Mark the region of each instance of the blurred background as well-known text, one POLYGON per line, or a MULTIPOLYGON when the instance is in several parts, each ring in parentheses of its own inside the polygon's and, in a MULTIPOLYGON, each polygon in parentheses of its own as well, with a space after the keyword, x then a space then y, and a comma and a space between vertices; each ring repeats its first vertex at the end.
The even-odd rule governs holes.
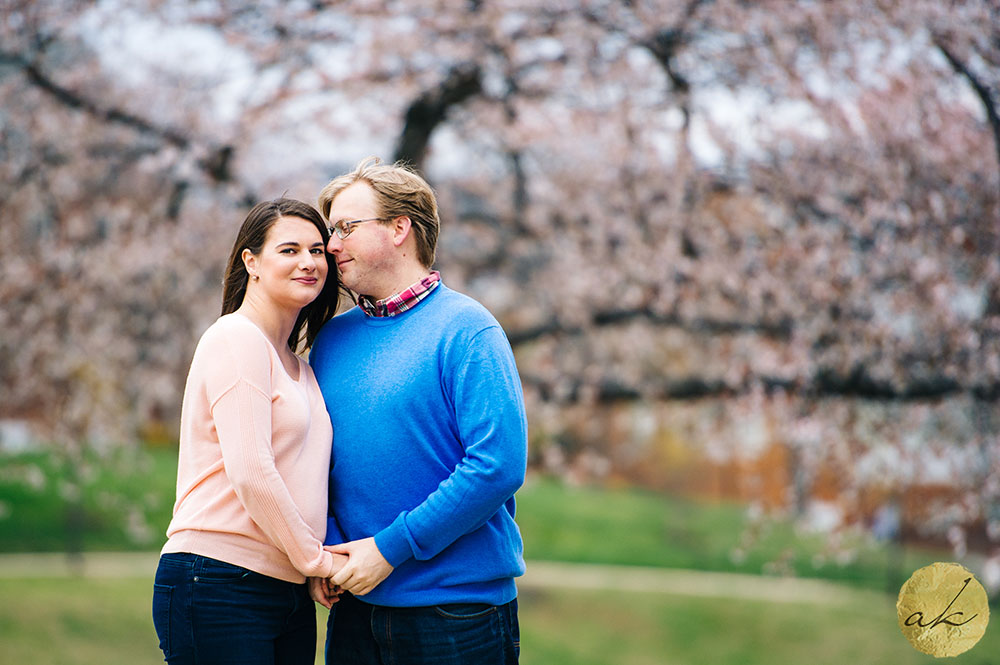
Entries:
MULTIPOLYGON (((253 203, 285 194, 314 204, 321 186, 369 155, 416 164, 439 193, 443 222, 437 266, 447 284, 482 301, 503 324, 519 361, 530 425, 530 478, 517 497, 529 571, 521 589, 523 663, 763 663, 924 662, 897 630, 894 602, 900 586, 916 568, 941 559, 966 564, 997 602, 1000 578, 1000 4, 993 0, 676 0, 285 2, 0 0, 0 661, 42 663, 159 662, 149 612, 152 572, 172 506, 180 396, 194 344, 220 310, 222 268, 237 228, 253 203)), ((1000 646, 994 625, 962 663, 988 663, 1000 646)))

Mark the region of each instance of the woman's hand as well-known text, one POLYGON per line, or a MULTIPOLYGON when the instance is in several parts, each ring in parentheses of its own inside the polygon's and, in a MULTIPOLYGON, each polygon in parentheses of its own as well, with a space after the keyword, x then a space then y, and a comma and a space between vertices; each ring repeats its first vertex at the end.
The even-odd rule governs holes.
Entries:
POLYGON ((342 590, 331 583, 328 578, 309 577, 307 581, 310 597, 316 602, 328 609, 332 609, 332 605, 339 601, 339 596, 342 590))

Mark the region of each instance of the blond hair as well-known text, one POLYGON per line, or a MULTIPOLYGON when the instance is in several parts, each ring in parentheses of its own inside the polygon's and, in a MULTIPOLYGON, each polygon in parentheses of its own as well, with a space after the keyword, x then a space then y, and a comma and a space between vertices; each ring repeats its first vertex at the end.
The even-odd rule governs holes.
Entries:
POLYGON ((424 267, 430 268, 435 260, 436 246, 440 224, 435 194, 429 184, 409 166, 400 162, 386 166, 376 157, 368 157, 360 162, 353 171, 335 178, 324 187, 319 196, 318 203, 323 217, 328 220, 334 198, 349 186, 359 182, 366 182, 374 190, 378 216, 390 221, 402 216, 409 217, 415 235, 418 259, 424 267))

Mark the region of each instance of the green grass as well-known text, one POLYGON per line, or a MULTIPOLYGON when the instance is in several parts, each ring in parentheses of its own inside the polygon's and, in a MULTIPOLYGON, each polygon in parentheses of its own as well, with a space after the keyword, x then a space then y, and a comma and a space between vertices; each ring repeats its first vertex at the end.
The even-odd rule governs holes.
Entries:
MULTIPOLYGON (((686 597, 651 593, 528 590, 520 595, 520 611, 523 665, 704 665, 764 665, 927 664, 934 660, 914 650, 899 631, 891 596, 856 590, 856 601, 834 607, 686 597)), ((39 665, 105 665, 109 663, 162 663, 150 617, 151 581, 147 579, 52 578, 48 579, 0 579, 0 662, 39 665)), ((983 665, 994 662, 1000 647, 1000 627, 995 620, 977 646, 951 661, 959 665, 983 665)), ((318 607, 318 642, 322 643, 326 611, 318 607)), ((320 645, 316 663, 323 662, 320 645)))
POLYGON ((567 487, 548 478, 530 481, 518 494, 517 521, 525 537, 527 556, 534 558, 600 563, 619 563, 673 567, 715 569, 730 567, 728 553, 736 545, 744 523, 744 511, 735 506, 699 504, 636 490, 606 490, 584 487, 567 487))
POLYGON ((569 487, 550 479, 532 479, 518 494, 517 520, 525 540, 526 559, 623 564, 758 574, 787 574, 836 580, 870 588, 897 590, 913 570, 938 560, 952 560, 951 553, 915 548, 890 550, 859 535, 845 540, 853 556, 839 563, 824 535, 799 533, 789 521, 763 520, 753 543, 745 548, 743 559, 734 559, 733 552, 738 548, 747 525, 747 508, 735 504, 694 502, 635 489, 608 490, 594 487, 569 487))
MULTIPOLYGON (((899 631, 893 599, 889 596, 858 591, 856 603, 836 607, 683 597, 659 594, 560 591, 555 593, 521 595, 521 624, 524 664, 571 665, 700 665, 708 662, 714 665, 845 665, 853 662, 862 665, 927 663, 933 659, 914 650, 899 631)), ((991 626, 982 640, 972 650, 956 658, 955 663, 984 665, 993 662, 1000 646, 1000 629, 991 626)))
POLYGON ((64 458, 43 452, 0 456, 0 552, 131 550, 159 549, 171 513, 175 488, 176 450, 161 448, 151 450, 122 448, 104 455, 93 453, 85 456, 83 464, 71 463, 64 458))
MULTIPOLYGON (((667 594, 525 589, 521 596, 522 663, 526 665, 760 664, 929 663, 931 658, 914 651, 898 631, 893 604, 895 592, 912 571, 935 560, 950 560, 948 553, 907 550, 893 563, 885 549, 860 543, 856 558, 842 565, 825 554, 829 542, 820 536, 802 534, 781 520, 763 521, 741 561, 730 557, 747 527, 746 509, 738 505, 691 502, 639 490, 568 487, 552 479, 532 478, 518 494, 518 516, 529 559, 762 573, 780 559, 785 570, 800 576, 829 578, 879 591, 855 590, 857 602, 830 607, 756 601, 682 597, 667 594)), ((168 449, 126 451, 88 460, 78 501, 67 501, 67 467, 43 454, 0 457, 0 552, 59 551, 79 532, 78 546, 87 551, 159 549, 172 507, 176 453, 168 449), (66 529, 73 505, 80 530, 66 529)), ((66 664, 162 662, 150 617, 151 580, 86 578, 0 579, 0 663, 66 664)), ((955 660, 967 665, 991 663, 1000 646, 997 627, 991 626, 979 646, 955 660)), ((320 608, 318 620, 323 624, 326 612, 320 608)))
MULTIPOLYGON (((912 571, 936 560, 951 559, 950 553, 907 549, 896 554, 860 539, 853 548, 854 558, 838 563, 825 536, 798 533, 790 523, 777 520, 763 520, 751 545, 743 547, 743 558, 732 558, 748 526, 745 507, 723 503, 700 503, 638 490, 570 487, 550 478, 532 477, 518 493, 518 517, 528 559, 599 563, 609 563, 752 573, 784 573, 837 580, 880 590, 897 589, 912 571)), ((176 467, 176 451, 166 447, 119 450, 102 458, 91 454, 85 465, 79 501, 65 499, 68 467, 51 456, 40 453, 0 457, 0 552, 153 550, 160 549, 172 509, 176 467)))
POLYGON ((140 579, 53 579, 0 579, 0 662, 61 665, 111 663, 162 663, 150 617, 151 581, 140 579))

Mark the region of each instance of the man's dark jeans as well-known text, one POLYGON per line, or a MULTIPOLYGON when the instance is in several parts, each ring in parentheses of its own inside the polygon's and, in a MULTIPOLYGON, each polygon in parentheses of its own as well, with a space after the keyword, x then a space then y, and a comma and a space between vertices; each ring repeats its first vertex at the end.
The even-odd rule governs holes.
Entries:
POLYGON ((328 622, 326 646, 326 665, 516 665, 519 657, 519 633, 516 599, 505 605, 459 604, 428 607, 400 608, 370 605, 345 592, 333 607, 328 622))
POLYGON ((237 566, 194 554, 163 554, 155 576, 153 600, 153 620, 166 662, 172 665, 182 665, 198 663, 254 665, 314 665, 316 646, 316 623, 315 604, 310 598, 305 584, 295 584, 259 574, 237 566))

